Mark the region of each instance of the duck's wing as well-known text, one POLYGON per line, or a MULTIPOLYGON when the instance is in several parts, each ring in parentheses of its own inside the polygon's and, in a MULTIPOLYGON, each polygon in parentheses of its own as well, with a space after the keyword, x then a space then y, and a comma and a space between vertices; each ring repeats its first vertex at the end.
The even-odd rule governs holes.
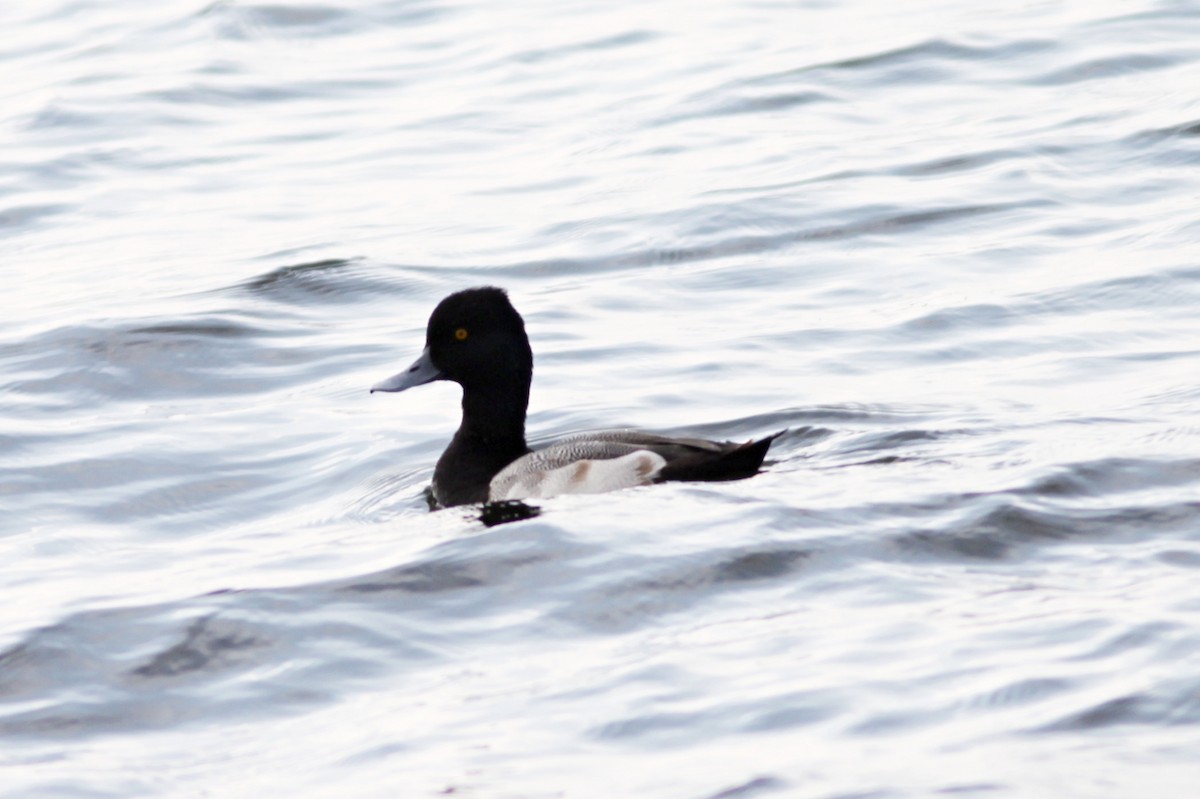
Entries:
POLYGON ((551 446, 556 447, 574 443, 607 444, 612 446, 615 453, 626 454, 619 449, 623 447, 632 447, 651 450, 659 453, 668 459, 698 452, 721 453, 739 445, 727 442, 719 442, 696 438, 670 436, 638 430, 603 430, 576 434, 558 440, 551 446))
POLYGON ((771 444, 781 433, 746 443, 721 442, 628 430, 612 430, 572 435, 517 459, 493 478, 488 491, 490 501, 545 497, 568 493, 598 493, 668 480, 727 480, 750 476, 757 472, 771 444))

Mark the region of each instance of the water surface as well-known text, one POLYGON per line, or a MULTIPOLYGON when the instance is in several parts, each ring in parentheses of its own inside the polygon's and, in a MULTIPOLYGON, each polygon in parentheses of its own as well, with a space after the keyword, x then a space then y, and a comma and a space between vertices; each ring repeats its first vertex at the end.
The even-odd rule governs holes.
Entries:
POLYGON ((1200 154, 1200 9, 1194 2, 1024 3, 1001 8, 946 2, 651 4, 362 1, 323 5, 88 0, 5 7, 0 224, 7 278, 0 306, 0 590, 0 792, 9 797, 293 796, 664 797, 1192 797, 1200 774, 1200 270, 1196 203, 1200 154), (540 518, 486 529, 469 509, 428 513, 422 493, 457 420, 458 389, 445 383, 390 397, 365 390, 416 356, 429 312, 444 294, 476 284, 504 285, 525 317, 536 355, 530 437, 619 425, 740 440, 786 428, 763 475, 731 484, 676 484, 543 502, 540 518))

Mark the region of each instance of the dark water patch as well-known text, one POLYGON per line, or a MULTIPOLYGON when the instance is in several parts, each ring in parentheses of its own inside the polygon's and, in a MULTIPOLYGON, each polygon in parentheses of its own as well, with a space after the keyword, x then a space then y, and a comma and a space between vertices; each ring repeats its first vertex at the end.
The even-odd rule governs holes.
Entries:
POLYGON ((28 640, 0 653, 0 701, 15 702, 25 701, 36 697, 46 689, 52 669, 59 672, 79 668, 84 660, 83 655, 60 643, 47 644, 43 642, 28 640))
POLYGON ((1194 678, 1174 679, 1154 689, 1103 700, 1085 709, 1070 713, 1059 719, 1033 731, 1042 733, 1079 732, 1127 726, 1145 726, 1159 728, 1173 726, 1194 726, 1200 724, 1200 682, 1194 678))
POLYGON ((717 736, 726 736, 741 733, 763 734, 783 729, 810 726, 834 717, 838 711, 827 695, 814 692, 794 692, 757 701, 743 701, 691 711, 670 710, 668 706, 655 711, 632 714, 619 720, 607 722, 592 729, 589 735, 600 740, 654 747, 670 748, 717 736))
POLYGON ((1170 40, 1170 34, 1181 33, 1185 35, 1198 27, 1198 20, 1190 3, 1185 0, 1161 0, 1142 10, 1132 10, 1133 7, 1119 7, 1124 13, 1110 13, 1103 16, 1082 21, 1079 25, 1080 29, 1087 30, 1111 31, 1120 42, 1129 41, 1132 30, 1139 29, 1146 34, 1157 34, 1156 39, 1164 43, 1170 40), (1152 23, 1143 26, 1135 23, 1152 23))
POLYGON ((703 553, 648 560, 636 568, 630 568, 573 597, 569 606, 556 613, 574 626, 609 633, 634 629, 650 619, 684 611, 716 596, 722 591, 743 591, 754 585, 770 586, 785 578, 793 578, 815 554, 812 549, 781 543, 725 550, 709 549, 703 553))
POLYGON ((1156 555, 1157 559, 1170 565, 1184 568, 1195 569, 1200 569, 1200 552, 1188 550, 1174 549, 1162 552, 1156 555))
MULTIPOLYGON (((211 723, 212 719, 249 721, 281 716, 296 716, 330 701, 315 682, 312 686, 295 685, 266 687, 258 683, 250 690, 246 686, 228 692, 230 698, 206 700, 184 691, 129 692, 117 691, 99 701, 65 699, 51 703, 42 709, 0 715, 0 737, 25 742, 31 738, 86 739, 161 730, 183 730, 193 723, 211 723)), ((89 686, 93 692, 104 690, 89 686)))
POLYGON ((35 113, 25 119, 25 128, 30 131, 53 131, 61 129, 67 130, 86 129, 94 132, 109 127, 103 115, 99 112, 87 112, 77 106, 69 106, 62 100, 49 102, 35 113))
POLYGON ((217 593, 177 603, 73 614, 57 625, 32 631, 19 644, 0 654, 0 737, 84 737, 180 727, 196 721, 294 715, 324 705, 356 683, 377 678, 383 663, 423 662, 433 653, 419 642, 420 634, 380 619, 371 607, 346 608, 334 602, 314 603, 310 589, 281 591, 244 591, 217 593))
MULTIPOLYGON (((856 57, 801 66, 796 68, 745 79, 745 85, 795 85, 799 80, 822 87, 818 91, 827 92, 830 84, 842 82, 848 78, 868 84, 893 85, 903 88, 934 82, 957 82, 964 78, 963 65, 968 63, 977 69, 985 67, 997 78, 1007 77, 998 69, 1010 63, 1025 64, 1036 55, 1059 48, 1059 43, 1046 39, 1007 39, 992 45, 971 45, 940 39, 932 39, 917 44, 856 57)), ((977 71, 970 74, 973 81, 980 79, 977 71)))
POLYGON ((1026 296, 1027 304, 1022 310, 1028 314, 1052 312, 1063 314, 1079 314, 1108 310, 1140 309, 1148 307, 1159 309, 1177 307, 1192 309, 1200 300, 1200 268, 1189 265, 1161 268, 1139 274, 1082 283, 1067 287, 1047 290, 1026 296))
POLYGON ((919 711, 913 710, 891 711, 878 712, 849 728, 850 732, 857 736, 893 736, 907 734, 914 734, 919 730, 930 726, 944 720, 948 714, 947 710, 926 708, 919 711))
POLYGON ((1067 85, 1092 80, 1109 78, 1153 71, 1174 66, 1184 61, 1179 55, 1153 54, 1130 54, 1091 59, 1052 71, 1024 81, 1030 85, 1067 85))
POLYGON ((734 235, 709 244, 685 247, 646 249, 603 258, 547 260, 515 263, 494 267, 455 267, 438 269, 442 274, 481 275, 501 274, 515 278, 535 278, 567 272, 580 275, 624 271, 632 268, 661 266, 751 255, 762 252, 783 250, 798 244, 857 239, 861 237, 901 235, 958 223, 953 232, 961 235, 965 227, 981 221, 984 217, 1054 205, 1050 200, 1025 200, 1011 203, 976 204, 937 208, 919 211, 878 210, 868 218, 853 222, 761 235, 734 235))
MULTIPOLYGON (((356 485, 353 456, 339 457, 323 438, 301 432, 263 442, 261 437, 243 437, 238 444, 243 450, 236 456, 221 457, 216 453, 225 452, 231 438, 220 423, 194 415, 187 424, 212 432, 207 441, 203 435, 188 439, 184 447, 176 437, 155 438, 130 437, 137 424, 100 425, 79 435, 61 436, 53 442, 56 450, 53 460, 25 458, 0 466, 0 496, 10 492, 12 505, 28 523, 49 518, 131 527, 141 535, 205 535, 230 524, 237 524, 304 507, 312 496, 328 497, 356 485), (96 449, 111 450, 108 456, 84 454, 96 449)), ((392 501, 404 501, 409 484, 404 484, 392 501)), ((354 518, 356 508, 352 504, 339 518, 354 518)))
POLYGON ((470 615, 472 607, 486 617, 485 608, 496 609, 501 594, 509 601, 519 601, 526 592, 552 591, 558 581, 571 579, 574 561, 591 552, 591 547, 574 542, 557 528, 540 521, 502 526, 484 535, 474 535, 484 529, 477 520, 478 506, 438 511, 438 522, 452 517, 461 519, 469 536, 440 544, 412 561, 387 570, 337 581, 321 588, 336 596, 374 595, 400 598, 411 612, 435 611, 453 616, 470 615))
MULTIPOLYGON (((201 338, 234 339, 280 335, 280 333, 227 319, 193 319, 195 320, 162 322, 143 326, 130 327, 128 332, 133 335, 144 334, 148 337, 194 337, 201 338)), ((93 351, 100 351, 97 346, 93 351)))
POLYGON ((639 715, 608 723, 591 731, 592 737, 602 741, 635 741, 641 746, 680 746, 693 742, 699 737, 708 738, 722 733, 717 727, 721 717, 714 711, 678 712, 664 712, 639 715))
POLYGON ((259 104, 288 102, 320 96, 327 87, 320 83, 291 84, 287 85, 275 83, 244 84, 232 83, 195 82, 188 86, 148 91, 142 95, 143 99, 181 106, 208 107, 225 109, 240 105, 250 106, 259 104))
POLYGON ((1125 143, 1135 145, 1141 144, 1147 141, 1171 140, 1180 139, 1189 140, 1200 136, 1200 120, 1196 120, 1150 129, 1133 134, 1126 139, 1125 143))
POLYGON ((1193 484, 1200 488, 1200 459, 1163 460, 1127 458, 1106 458, 1098 460, 1060 466, 1051 474, 1035 479, 1029 486, 1013 490, 1014 495, 1034 497, 1107 497, 1127 492, 1193 484))
POLYGON ((807 549, 783 545, 731 552, 720 560, 692 573, 656 579, 646 583, 647 587, 670 590, 678 588, 690 589, 693 578, 699 578, 704 584, 741 583, 756 581, 771 581, 795 573, 815 554, 807 549))
POLYGON ((289 37, 324 37, 342 34, 360 29, 366 21, 360 13, 331 6, 311 4, 248 4, 221 1, 208 6, 196 16, 213 24, 220 38, 237 41, 268 40, 289 37))
MULTIPOLYGON (((289 493, 266 473, 221 466, 223 473, 195 475, 196 470, 178 468, 167 485, 132 484, 120 471, 115 473, 121 482, 122 491, 98 492, 84 512, 88 517, 103 523, 118 524, 139 521, 152 522, 158 530, 196 531, 197 525, 215 525, 222 522, 244 521, 249 516, 244 512, 233 511, 230 505, 246 496, 255 496, 265 499, 264 495, 275 494, 279 503, 287 505, 289 493)), ((47 494, 70 490, 71 480, 60 478, 50 480, 47 494)), ((168 479, 159 474, 155 482, 162 482, 168 479)), ((272 509, 278 508, 275 503, 270 503, 272 509)))
POLYGON ((380 462, 379 471, 390 470, 387 474, 362 481, 352 499, 343 510, 343 518, 349 521, 377 523, 387 521, 397 515, 416 510, 430 510, 432 497, 428 487, 438 452, 430 451, 426 454, 427 465, 406 469, 397 473, 390 473, 392 458, 390 454, 386 462, 380 462))
POLYGON ((713 92, 705 92, 689 102, 680 110, 662 118, 659 123, 665 125, 695 119, 749 114, 753 115, 768 114, 834 100, 830 94, 813 90, 805 90, 762 95, 748 95, 744 92, 735 93, 731 96, 713 96, 713 92))
POLYGON ((820 238, 839 238, 852 235, 872 235, 887 234, 895 231, 904 232, 910 229, 918 229, 933 225, 959 221, 972 217, 1002 212, 1019 208, 1030 208, 1042 202, 1029 203, 972 205, 934 209, 904 213, 882 218, 860 225, 854 225, 842 230, 831 230, 828 235, 820 238))
POLYGON ((950 501, 962 508, 961 518, 946 522, 936 529, 926 529, 901 535, 892 541, 901 551, 980 560, 1007 560, 1028 547, 1073 542, 1105 540, 1142 541, 1164 536, 1183 534, 1193 538, 1200 529, 1200 501, 1135 505, 1114 509, 1079 508, 1041 503, 1035 508, 1013 494, 994 495, 980 508, 980 500, 987 495, 966 496, 950 501))
POLYGON ((85 149, 68 152, 58 158, 40 161, 30 169, 30 179, 47 187, 74 189, 89 180, 102 180, 114 171, 129 169, 157 170, 178 168, 192 165, 226 163, 235 160, 227 156, 217 157, 203 157, 192 154, 182 157, 176 152, 164 150, 113 145, 99 146, 93 144, 85 149))
POLYGON ((236 289, 271 301, 308 306, 317 301, 326 302, 330 300, 353 301, 388 293, 393 287, 385 281, 373 278, 370 270, 364 267, 360 258, 340 259, 336 258, 282 266, 239 284, 236 289))
POLYGON ((558 47, 516 51, 504 59, 529 64, 551 62, 573 58, 582 53, 614 50, 643 44, 661 39, 661 35, 655 31, 631 30, 619 34, 581 41, 568 43, 558 47))
POLYGON ((254 393, 307 378, 319 363, 347 356, 300 344, 312 332, 285 328, 277 317, 270 325, 243 315, 209 315, 159 322, 112 322, 107 325, 85 324, 55 329, 26 339, 19 343, 0 346, 0 364, 4 364, 11 380, 1 390, 59 403, 55 407, 93 405, 101 398, 114 401, 209 397, 230 394, 254 393), (284 346, 270 342, 274 339, 297 339, 284 346))
POLYGON ((752 779, 742 784, 721 790, 714 794, 707 795, 704 799, 749 799, 789 788, 789 784, 783 780, 769 776, 760 776, 752 779))
POLYGON ((656 41, 662 38, 661 33, 651 30, 633 30, 573 44, 573 48, 583 51, 606 50, 616 49, 656 41))
MULTIPOLYGON (((151 677, 180 677, 203 671, 214 673, 241 672, 257 664, 271 660, 270 652, 281 645, 279 637, 252 623, 222 616, 208 607, 203 613, 187 612, 184 605, 134 607, 74 614, 55 625, 30 632, 22 642, 0 655, 0 695, 8 702, 84 684, 108 683, 111 690, 151 677), (155 655, 144 654, 160 640, 171 640, 155 655)), ((209 599, 199 600, 194 605, 210 605, 209 599)))
POLYGON ((819 65, 810 68, 819 68, 841 70, 855 70, 867 67, 884 67, 889 69, 914 62, 928 59, 939 60, 968 60, 985 56, 989 53, 986 48, 972 47, 947 41, 943 39, 932 39, 918 44, 819 65))
MULTIPOLYGON (((308 306, 342 302, 369 301, 399 295, 435 298, 445 288, 445 276, 436 268, 405 265, 383 265, 362 257, 342 258, 335 257, 299 262, 276 267, 226 289, 219 289, 217 293, 248 294, 256 298, 287 305, 308 306)), ((302 253, 304 248, 275 252, 256 259, 275 262, 302 253)))
MULTIPOLYGON (((842 464, 845 466, 880 466, 910 463, 930 463, 927 459, 910 456, 888 455, 873 458, 848 464, 842 464)), ((940 463, 945 463, 945 461, 936 461, 940 463)))
POLYGON ((1101 369, 1119 364, 1141 365, 1159 362, 1182 361, 1188 364, 1195 364, 1200 358, 1200 350, 1152 350, 1148 349, 1118 354, 1108 354, 1096 356, 1080 356, 1072 361, 1072 367, 1081 371, 1092 369, 1101 369))
MULTIPOLYGON (((483 188, 475 192, 475 196, 498 196, 528 194, 555 194, 582 187, 588 182, 584 179, 576 176, 557 176, 552 178, 525 183, 518 179, 501 186, 483 188)), ((551 224, 546 229, 547 233, 556 235, 569 234, 578 229, 578 222, 551 224)))
MULTIPOLYGON (((33 440, 23 432, 20 436, 15 435, 0 433, 0 453, 4 453, 8 455, 17 454, 23 450, 28 451, 32 450, 35 444, 41 442, 33 440)), ((0 483, 0 495, 14 492, 13 487, 0 483)))
POLYGON ((1132 651, 1162 644, 1170 639, 1180 637, 1190 632, 1178 624, 1167 622, 1151 622, 1137 625, 1129 629, 1123 629, 1101 641, 1087 651, 1071 656, 1066 660, 1086 662, 1118 657, 1132 651))
MULTIPOLYGON (((236 662, 248 660, 249 650, 262 649, 270 646, 270 642, 244 626, 211 615, 195 619, 186 631, 183 640, 158 653, 145 663, 132 669, 130 675, 143 678, 177 677, 194 672, 210 670, 216 663, 223 672, 236 662)), ((259 654, 253 659, 263 659, 259 654)))
POLYGON ((973 697, 966 704, 970 707, 995 708, 1001 709, 1024 706, 1068 693, 1078 688, 1076 681, 1056 678, 1022 678, 1001 687, 973 697))
POLYGON ((942 157, 914 164, 896 167, 888 173, 903 177, 934 177, 979 169, 1006 160, 1025 157, 1020 151, 1006 150, 992 150, 980 152, 942 157))
MULTIPOLYGON (((1119 143, 1121 163, 1134 167, 1142 165, 1172 168, 1193 166, 1200 162, 1200 142, 1196 138, 1200 124, 1192 126, 1184 126, 1182 130, 1156 131, 1136 134, 1119 143)), ((1142 196, 1165 195, 1170 184, 1164 180, 1143 183, 1142 196)))
MULTIPOLYGON (((915 341, 945 342, 933 350, 909 353, 916 360, 961 361, 992 359, 1007 356, 1016 357, 1051 348, 1067 351, 1093 349, 1111 340, 1115 346, 1130 338, 1117 333, 1068 336, 1056 334, 1049 338, 1019 332, 1024 328, 1036 327, 1045 329, 1055 317, 1074 317, 1119 310, 1139 310, 1150 306, 1169 312, 1176 308, 1187 312, 1200 302, 1200 270, 1186 266, 1056 288, 1015 297, 1007 303, 981 303, 941 308, 886 329, 887 337, 915 341), (1008 338, 984 337, 998 330, 1012 331, 1008 338)), ((1105 353, 1101 358, 1141 362, 1155 359, 1190 358, 1195 349, 1149 350, 1126 353, 1105 353)))
MULTIPOLYGON (((365 580, 357 580, 340 590, 356 594, 394 593, 416 593, 420 594, 454 592, 490 585, 490 577, 495 575, 488 567, 481 568, 477 563, 445 561, 433 561, 397 568, 365 580)), ((508 566, 518 566, 533 562, 537 559, 531 557, 508 562, 508 566)))
MULTIPOLYGON (((138 169, 157 172, 154 179, 161 180, 164 169, 172 172, 172 185, 176 184, 174 171, 204 164, 236 163, 248 157, 240 153, 205 154, 140 142, 129 131, 205 125, 208 121, 186 108, 163 108, 141 104, 132 106, 117 118, 102 106, 60 100, 49 102, 37 112, 21 118, 21 126, 37 138, 47 154, 39 158, 9 165, 9 177, 24 186, 35 187, 40 191, 61 190, 79 207, 96 213, 81 218, 80 229, 89 229, 91 222, 125 215, 129 210, 105 195, 102 200, 94 194, 117 175, 138 169)), ((145 266, 143 259, 131 258, 130 263, 145 266)), ((107 239, 107 231, 99 231, 99 240, 107 239)))
POLYGON ((997 783, 967 783, 949 786, 933 791, 939 795, 956 796, 970 796, 994 794, 1009 790, 1008 786, 997 783))
POLYGON ((71 211, 72 207, 65 204, 44 204, 36 205, 11 206, 0 210, 0 229, 9 229, 14 232, 55 216, 71 211))
MULTIPOLYGON (((164 482, 169 483, 166 490, 187 493, 187 484, 180 485, 181 478, 196 476, 195 457, 166 456, 158 454, 154 456, 140 456, 82 457, 66 462, 32 466, 23 465, 18 469, 27 482, 27 490, 58 494, 61 501, 78 500, 88 492, 94 491, 114 504, 121 504, 114 494, 106 489, 139 487, 143 484, 164 482)), ((16 478, 18 470, 0 469, 0 475, 16 478)), ((165 512, 167 508, 153 507, 146 511, 165 512)), ((206 475, 211 479, 220 480, 217 476, 206 475)))
POLYGON ((1086 730, 1117 725, 1137 723, 1147 723, 1154 714, 1153 703, 1148 697, 1141 695, 1130 695, 1122 697, 1105 700, 1084 711, 1073 714, 1044 728, 1045 732, 1086 730))
MULTIPOLYGON (((930 342, 900 352, 904 360, 913 368, 944 368, 951 364, 993 361, 997 363, 1045 353, 1051 343, 1051 337, 1021 337, 960 340, 943 336, 934 336, 930 342)), ((873 351, 865 353, 859 358, 856 370, 847 372, 854 375, 881 365, 894 365, 898 352, 873 351)), ((1076 339, 1053 337, 1053 341, 1066 352, 1095 348, 1094 341, 1080 337, 1076 339)), ((1079 362, 1073 359, 1069 365, 1073 366, 1079 362)), ((1020 379, 1019 374, 1012 379, 1020 379)))
POLYGON ((907 408, 865 403, 847 403, 841 404, 788 409, 762 414, 751 415, 735 420, 664 429, 664 431, 679 435, 691 435, 709 438, 732 438, 761 435, 765 431, 788 429, 779 442, 801 442, 821 440, 849 424, 885 427, 922 421, 937 415, 945 409, 932 406, 912 406, 907 408))
POLYGON ((936 441, 956 435, 957 431, 942 431, 915 429, 907 430, 873 432, 856 435, 839 443, 835 451, 839 453, 852 453, 857 454, 899 448, 909 448, 936 441))
POLYGON ((836 695, 823 692, 802 692, 796 694, 774 697, 752 712, 747 713, 742 728, 747 733, 765 733, 814 725, 835 717, 845 708, 836 701, 836 695))
MULTIPOLYGON (((768 452, 768 462, 775 462, 777 456, 787 451, 803 446, 811 445, 828 438, 835 434, 834 429, 808 425, 784 428, 783 434, 773 443, 771 448, 768 452)), ((706 434, 697 431, 699 435, 706 436, 706 434)))
POLYGON ((717 565, 713 578, 715 583, 743 582, 772 579, 784 576, 795 570, 800 562, 812 555, 807 551, 784 549, 768 549, 739 554, 717 565))
POLYGON ((974 304, 966 306, 961 306, 941 309, 905 322, 895 328, 899 332, 907 337, 924 337, 929 335, 941 338, 956 331, 976 331, 982 328, 1004 327, 1024 320, 1023 314, 1008 307, 992 304, 974 304))
MULTIPOLYGON (((896 86, 900 89, 932 83, 947 83, 961 82, 966 74, 963 65, 969 63, 978 69, 985 68, 995 77, 1008 77, 1001 67, 1014 63, 1025 64, 1030 59, 1057 46, 1055 42, 1038 39, 1008 39, 991 46, 965 44, 942 39, 932 39, 917 44, 857 57, 807 66, 801 69, 808 73, 827 74, 837 83, 849 79, 864 85, 896 86)), ((974 81, 981 80, 980 72, 969 73, 974 81)))

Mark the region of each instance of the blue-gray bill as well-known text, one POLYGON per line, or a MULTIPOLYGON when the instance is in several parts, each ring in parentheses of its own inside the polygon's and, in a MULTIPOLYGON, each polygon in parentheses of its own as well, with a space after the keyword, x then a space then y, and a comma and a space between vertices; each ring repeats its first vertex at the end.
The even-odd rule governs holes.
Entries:
POLYGON ((379 382, 371 387, 370 392, 398 392, 444 378, 443 373, 433 363, 427 346, 421 354, 408 369, 379 382))

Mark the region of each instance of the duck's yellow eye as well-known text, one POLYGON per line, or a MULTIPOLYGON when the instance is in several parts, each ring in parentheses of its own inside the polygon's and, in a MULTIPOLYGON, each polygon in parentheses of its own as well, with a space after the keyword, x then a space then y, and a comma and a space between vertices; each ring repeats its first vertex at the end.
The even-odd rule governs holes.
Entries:
POLYGON ((454 334, 456 340, 461 341, 465 341, 468 337, 468 332, 466 328, 457 328, 454 334))

